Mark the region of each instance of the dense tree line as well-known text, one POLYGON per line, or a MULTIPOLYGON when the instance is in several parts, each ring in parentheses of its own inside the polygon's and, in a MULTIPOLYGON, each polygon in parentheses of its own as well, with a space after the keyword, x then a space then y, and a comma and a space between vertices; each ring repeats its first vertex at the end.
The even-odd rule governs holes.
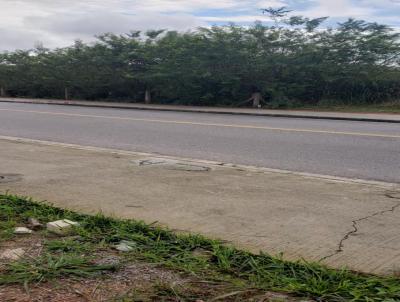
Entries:
POLYGON ((87 44, 77 40, 73 46, 51 50, 39 46, 31 50, 21 50, 0 54, 0 85, 3 95, 46 98, 61 98, 125 100, 139 101, 144 100, 156 102, 201 105, 237 105, 247 99, 253 92, 260 92, 266 102, 276 107, 336 101, 347 103, 374 103, 400 99, 400 48, 399 35, 388 26, 351 19, 332 28, 320 26, 326 18, 310 19, 299 17, 284 18, 274 11, 275 25, 257 23, 249 27, 232 25, 203 28, 189 32, 164 31, 132 32, 122 35, 109 33, 99 36, 96 42, 87 44))

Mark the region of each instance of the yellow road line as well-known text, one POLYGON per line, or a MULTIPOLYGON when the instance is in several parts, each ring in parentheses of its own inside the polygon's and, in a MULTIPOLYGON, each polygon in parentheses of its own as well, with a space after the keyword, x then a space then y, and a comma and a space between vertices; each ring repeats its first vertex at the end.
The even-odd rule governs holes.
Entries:
POLYGON ((51 115, 94 118, 111 119, 117 120, 136 121, 157 123, 174 124, 192 125, 205 126, 224 127, 231 128, 254 129, 266 130, 271 131, 294 132, 326 134, 357 136, 372 137, 393 138, 400 139, 400 135, 393 135, 374 133, 350 132, 334 131, 324 130, 302 129, 289 128, 271 127, 249 125, 233 124, 211 123, 196 122, 186 121, 168 120, 154 119, 134 118, 128 117, 110 116, 96 115, 85 114, 69 113, 55 112, 41 111, 30 110, 10 109, 0 109, 0 111, 18 112, 51 115))

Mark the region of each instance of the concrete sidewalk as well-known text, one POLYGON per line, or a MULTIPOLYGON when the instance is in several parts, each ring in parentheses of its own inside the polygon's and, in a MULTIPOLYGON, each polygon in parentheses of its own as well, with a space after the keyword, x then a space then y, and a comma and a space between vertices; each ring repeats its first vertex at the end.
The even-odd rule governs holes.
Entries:
POLYGON ((46 200, 56 205, 88 213, 102 212, 119 217, 140 219, 150 223, 156 221, 175 230, 195 232, 230 241, 236 245, 257 252, 261 250, 273 254, 283 252, 286 259, 305 259, 311 261, 320 261, 336 268, 344 266, 367 273, 390 274, 400 271, 400 187, 396 185, 355 182, 276 172, 260 168, 228 166, 216 163, 201 161, 192 161, 128 152, 2 137, 0 141, 0 191, 30 196, 37 200, 46 200))
POLYGON ((354 113, 332 112, 325 112, 301 110, 276 110, 260 109, 238 108, 207 107, 193 106, 162 105, 134 103, 107 102, 87 101, 72 101, 41 99, 14 98, 0 98, 0 102, 23 103, 42 104, 65 105, 91 107, 117 108, 124 109, 149 110, 185 112, 212 113, 222 114, 245 115, 277 117, 302 118, 320 119, 341 120, 377 122, 400 123, 400 114, 374 113, 354 113))

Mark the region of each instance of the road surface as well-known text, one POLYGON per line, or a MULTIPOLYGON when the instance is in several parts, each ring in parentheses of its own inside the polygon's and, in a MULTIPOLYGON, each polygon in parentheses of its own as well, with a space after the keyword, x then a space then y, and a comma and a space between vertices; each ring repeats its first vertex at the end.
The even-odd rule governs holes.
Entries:
POLYGON ((127 150, 210 160, 288 170, 344 177, 400 183, 400 124, 304 119, 189 113, 77 107, 47 105, 0 103, 0 135, 127 150))

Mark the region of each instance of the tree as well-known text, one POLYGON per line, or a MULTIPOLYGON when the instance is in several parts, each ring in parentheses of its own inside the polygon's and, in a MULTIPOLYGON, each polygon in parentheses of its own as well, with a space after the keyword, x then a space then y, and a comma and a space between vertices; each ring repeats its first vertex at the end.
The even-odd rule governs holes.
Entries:
POLYGON ((271 25, 258 22, 248 28, 233 24, 203 28, 186 32, 162 30, 151 30, 146 32, 134 31, 121 35, 110 33, 100 35, 95 43, 87 44, 77 40, 72 46, 51 50, 39 45, 32 49, 0 54, 0 87, 10 95, 35 97, 127 100, 213 106, 218 105, 234 106, 255 95, 255 104, 263 98, 271 107, 299 106, 329 101, 348 103, 362 103, 381 102, 400 98, 400 35, 387 26, 360 20, 350 19, 332 28, 321 26, 327 17, 312 19, 293 15, 287 8, 269 9, 263 11, 276 21, 271 25))

